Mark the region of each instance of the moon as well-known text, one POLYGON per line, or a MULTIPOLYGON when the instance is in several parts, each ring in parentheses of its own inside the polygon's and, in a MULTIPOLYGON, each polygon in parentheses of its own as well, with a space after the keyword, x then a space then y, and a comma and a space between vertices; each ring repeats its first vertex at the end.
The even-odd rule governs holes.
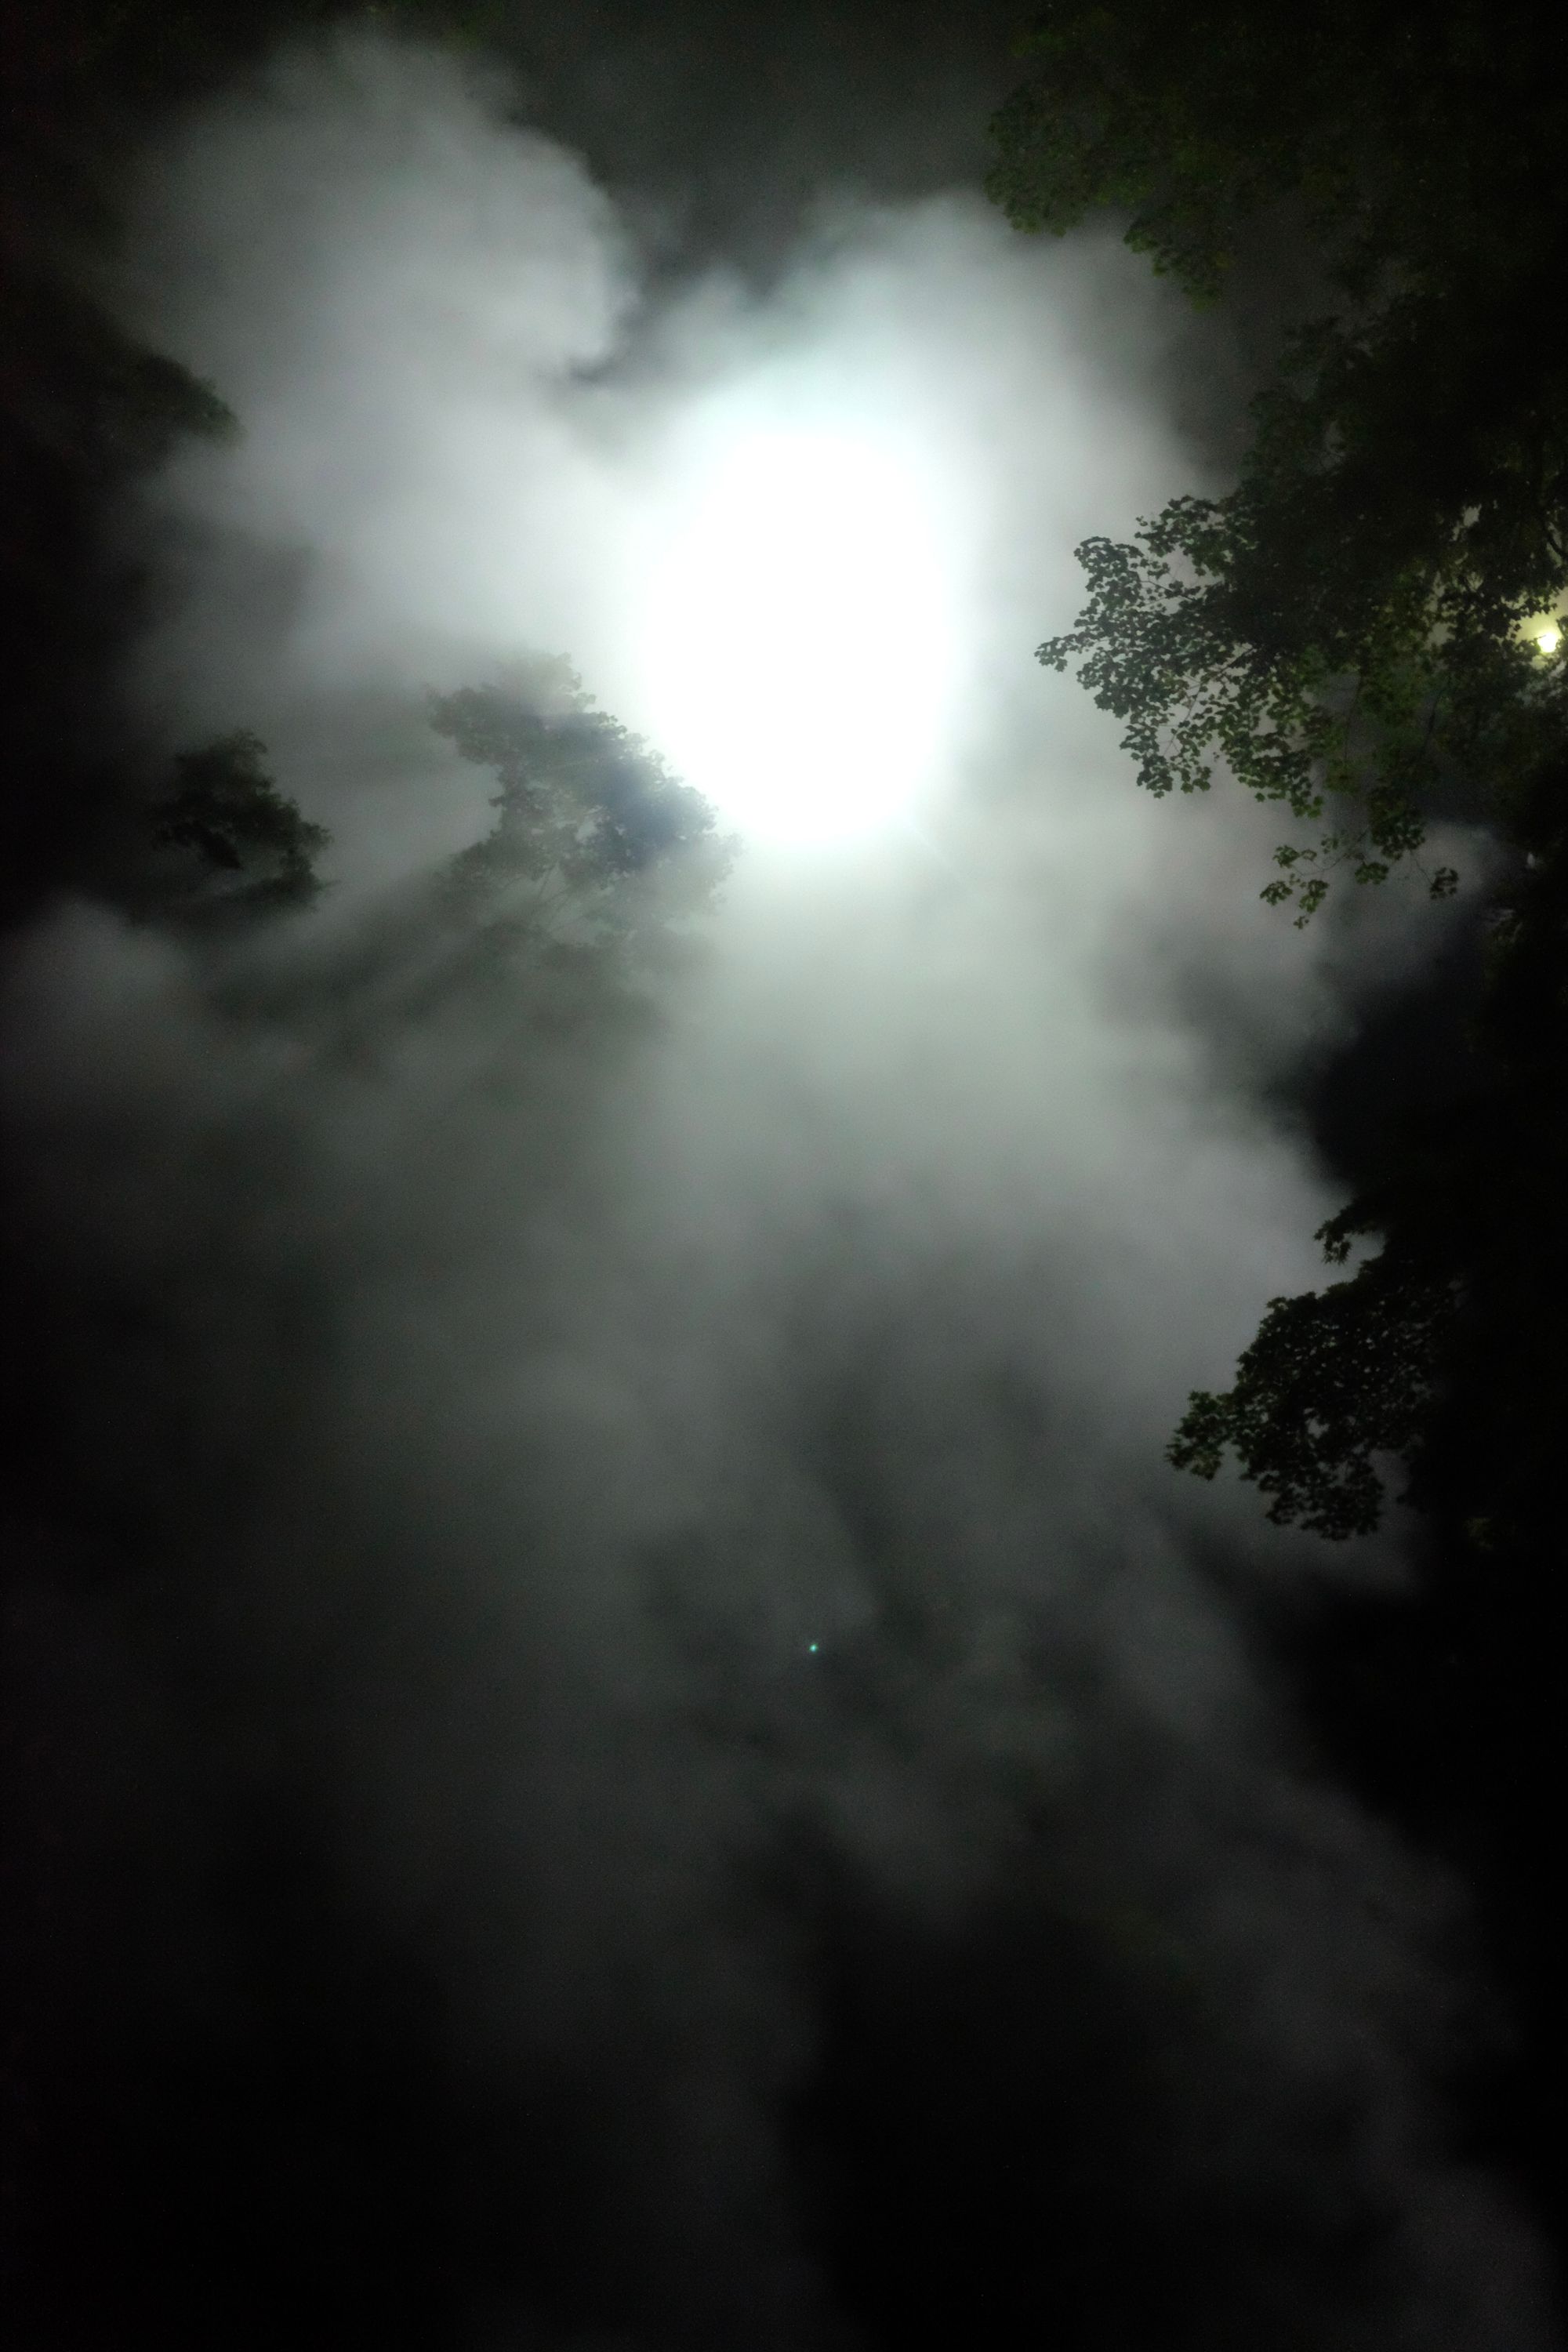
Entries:
POLYGON ((647 650, 651 732, 674 768, 710 799, 725 823, 746 837, 798 842, 842 840, 888 825, 915 803, 941 762, 955 672, 952 587, 931 482, 910 453, 869 432, 773 425, 731 430, 700 450, 663 513, 662 543, 650 572, 647 650))

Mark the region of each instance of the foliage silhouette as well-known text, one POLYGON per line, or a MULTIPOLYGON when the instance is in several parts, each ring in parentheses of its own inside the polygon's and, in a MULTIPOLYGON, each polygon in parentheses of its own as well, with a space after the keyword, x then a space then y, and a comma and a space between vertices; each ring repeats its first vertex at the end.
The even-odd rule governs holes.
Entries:
POLYGON ((542 657, 520 665, 505 682, 431 697, 431 723, 467 760, 494 771, 500 787, 491 801, 499 814, 489 834, 453 860, 448 876, 454 893, 475 901, 523 895, 535 920, 563 919, 585 932, 624 929, 631 918, 626 887, 679 852, 710 846, 714 819, 706 800, 674 776, 647 743, 595 705, 569 664, 562 657, 542 657))
POLYGON ((1337 1537, 1371 1531, 1382 1513, 1378 1454, 1403 1458, 1410 1474, 1407 1498, 1462 1530, 1474 1551, 1552 1542, 1560 1489, 1558 1454, 1568 1388, 1562 1312, 1568 1279, 1563 1203, 1568 1197, 1568 777, 1562 767, 1541 776, 1517 825, 1528 845, 1495 912, 1486 987, 1474 1034, 1484 1076, 1456 1101, 1412 1118, 1395 1140, 1380 1178, 1320 1231, 1328 1258, 1343 1264, 1355 1236, 1382 1236, 1382 1248, 1342 1284, 1272 1302, 1229 1391, 1194 1393, 1169 1452, 1175 1465, 1212 1479, 1228 1448, 1271 1501, 1269 1517, 1337 1537))
POLYGON ((1494 846, 1485 973, 1470 1039, 1454 1038, 1454 1095, 1420 1109, 1356 1171, 1357 1196, 1321 1234, 1331 1261, 1364 1237, 1371 1251, 1347 1279, 1271 1305, 1227 1391, 1194 1393, 1169 1451, 1174 1464, 1212 1478, 1229 1452, 1268 1499, 1268 1517, 1342 1538, 1376 1525, 1390 1469, 1402 1470, 1415 1576, 1401 1593, 1320 1602, 1288 1661, 1318 1738, 1373 1805, 1464 1870, 1519 2037, 1465 2087, 1475 2146, 1522 2179, 1560 2248, 1563 2044, 1557 1939, 1539 1863, 1556 1833, 1563 1429, 1568 1426, 1568 356, 1560 335, 1561 159, 1567 106, 1548 20, 1513 0, 1365 8, 1350 0, 1268 9, 1253 0, 1049 0, 1028 39, 1029 77, 997 116, 992 194, 1020 228, 1060 234, 1100 209, 1120 215, 1128 242, 1204 305, 1234 286, 1278 318, 1284 288, 1309 286, 1262 384, 1235 485, 1222 496, 1175 499, 1127 543, 1085 542, 1089 599, 1075 625, 1038 648, 1118 719, 1146 789, 1205 791, 1220 772, 1292 818, 1262 895, 1310 920, 1340 875, 1371 885, 1423 856, 1434 819, 1484 825, 1494 846))
POLYGON ((155 846, 188 854, 164 903, 165 911, 254 911, 309 904, 321 887, 313 860, 331 842, 326 828, 305 819, 293 801, 280 793, 262 764, 266 746, 252 732, 241 729, 175 758, 175 784, 153 808, 152 840, 155 846))
POLYGON ((431 724, 468 760, 493 772, 495 821, 484 836, 451 859, 435 885, 439 918, 463 944, 453 969, 516 969, 520 958, 560 973, 594 971, 620 984, 640 967, 668 960, 686 923, 707 907, 729 864, 730 845, 715 835, 712 809, 700 794, 679 780, 647 743, 595 704, 569 663, 561 656, 531 656, 495 681, 429 697, 431 724))
MULTIPOLYGON (((1099 207, 1128 215, 1127 241, 1204 302, 1218 297, 1248 238, 1286 236, 1309 253, 1332 308, 1298 325, 1253 411, 1254 431, 1236 489, 1220 499, 1176 499, 1127 546, 1093 539, 1079 549, 1091 593, 1076 626, 1038 648, 1047 666, 1074 664, 1100 705, 1124 721, 1142 784, 1155 792, 1207 790, 1216 765, 1320 832, 1281 843, 1265 898, 1310 918, 1340 869, 1368 884, 1421 850, 1430 813, 1448 802, 1500 817, 1564 739, 1563 667, 1535 646, 1568 588, 1568 360, 1542 323, 1553 313, 1563 101, 1538 20, 1519 9, 1368 12, 1335 0, 1275 12, 1231 0, 1192 13, 1159 0, 1064 0, 1043 14, 1027 46, 1035 70, 997 115, 992 192, 1018 226, 1062 233, 1099 207)), ((1429 877, 1439 897, 1456 883, 1446 866, 1429 877)))
MULTIPOLYGON (((1344 1259, 1352 1236, 1383 1236, 1383 1251, 1326 1290, 1273 1302, 1229 1391, 1195 1393, 1170 1450, 1177 1465, 1213 1477, 1227 1447, 1270 1498, 1270 1516, 1340 1538, 1375 1525, 1383 1499, 1376 1456, 1402 1456, 1424 1494, 1438 1423, 1455 1450, 1450 1408, 1513 1251, 1507 1222, 1560 1164, 1560 1136, 1528 1106, 1561 1094, 1563 1045, 1545 1011, 1562 994, 1563 938, 1555 916, 1568 706, 1568 353, 1542 326, 1554 303, 1563 96, 1535 20, 1520 8, 1366 11, 1332 0, 1282 13, 1227 0, 1190 12, 1159 0, 1056 0, 1028 38, 1032 74, 997 115, 992 193, 1020 227, 1062 233, 1099 207, 1121 213, 1128 242, 1203 303, 1221 296, 1247 245, 1308 260, 1330 307, 1293 327, 1258 399, 1237 486, 1220 498, 1177 497, 1127 545, 1094 538, 1080 547, 1090 594, 1075 627, 1038 648, 1123 722, 1141 784, 1157 794, 1206 791, 1218 769, 1299 821, 1262 895, 1308 921, 1342 870, 1366 885, 1420 855, 1434 815, 1481 821, 1510 847, 1514 870, 1495 909, 1494 973, 1481 1023, 1489 1073, 1479 1096, 1414 1130, 1377 1182, 1322 1230, 1330 1259, 1344 1259)), ((1565 1385, 1528 1289, 1511 1283, 1527 1359, 1559 1397, 1565 1385)), ((1541 1267, 1561 1254, 1531 1222, 1541 1267)), ((1490 1525, 1492 1506, 1472 1495, 1466 1517, 1490 1525)), ((1458 877, 1441 865, 1428 882, 1443 897, 1458 877)))

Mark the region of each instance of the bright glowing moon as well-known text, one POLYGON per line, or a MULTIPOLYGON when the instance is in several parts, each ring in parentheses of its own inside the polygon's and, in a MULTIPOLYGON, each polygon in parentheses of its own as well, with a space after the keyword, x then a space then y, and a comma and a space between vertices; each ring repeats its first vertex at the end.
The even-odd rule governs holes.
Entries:
POLYGON ((1549 626, 1536 635, 1536 644, 1542 652, 1548 655, 1555 652, 1561 641, 1559 631, 1553 626, 1549 626))
POLYGON ((731 434, 694 470, 682 495, 667 510, 667 540, 654 570, 648 653, 650 730, 677 771, 711 800, 725 823, 753 837, 804 841, 861 835, 888 822, 917 796, 941 755, 954 669, 951 589, 931 500, 915 467, 871 437, 805 430, 756 429, 731 434))

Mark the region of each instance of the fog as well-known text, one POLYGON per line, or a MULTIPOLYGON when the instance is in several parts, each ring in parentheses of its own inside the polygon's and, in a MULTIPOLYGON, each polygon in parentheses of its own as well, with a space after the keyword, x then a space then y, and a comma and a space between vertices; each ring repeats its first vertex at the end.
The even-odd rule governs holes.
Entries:
MULTIPOLYGON (((329 2076, 393 1955, 421 1990, 389 2032, 457 2151, 410 2225, 455 2249, 437 2341, 480 2347, 840 2347, 1051 2334, 1067 2344, 1493 2348, 1544 2343, 1523 2235, 1449 2142, 1442 2073, 1475 2032, 1463 1895, 1334 1788, 1290 1715, 1260 1635, 1328 1581, 1397 1583, 1399 1537, 1333 1549, 1268 1527, 1252 1490, 1178 1479, 1162 1451, 1191 1387, 1222 1382, 1268 1297, 1320 1278, 1310 1235, 1340 1198, 1279 1100, 1284 1077, 1431 946, 1443 917, 1399 892, 1302 933, 1257 902, 1276 822, 1241 804, 1150 803, 1089 699, 1029 657, 1077 609, 1073 545, 1212 481, 1174 425, 1178 306, 1109 235, 1029 244, 965 191, 894 207, 837 199, 766 283, 718 268, 647 277, 641 234, 500 82, 432 53, 365 41, 284 58, 148 158, 115 300, 141 332, 220 387, 243 436, 182 452, 121 519, 157 591, 126 687, 153 743, 254 727, 284 788, 333 831, 330 893, 248 942, 192 946, 83 902, 53 909, 14 968, 8 1083, 27 1138, 24 1214, 79 1313, 80 1524, 40 1528, 17 1619, 32 1685, 65 1724, 42 1811, 97 1873, 91 1905, 54 1932, 87 2027, 213 2068, 261 2043, 329 2076), (493 992, 348 1033, 336 979, 358 938, 487 822, 487 781, 430 731, 424 697, 564 653, 599 699, 712 793, 737 841, 728 881, 625 1016, 553 1024, 493 992), (824 630, 796 532, 787 596, 731 524, 751 436, 888 453, 890 484, 858 543, 823 547, 824 630), (886 787, 859 824, 830 821, 861 769, 886 787), (875 515, 925 551, 877 572, 875 515), (776 821, 794 765, 823 823, 776 821)), ((181 2308, 224 2330, 217 2289, 184 2282, 181 2308)), ((275 2209, 309 2238, 305 2189, 275 2209)))

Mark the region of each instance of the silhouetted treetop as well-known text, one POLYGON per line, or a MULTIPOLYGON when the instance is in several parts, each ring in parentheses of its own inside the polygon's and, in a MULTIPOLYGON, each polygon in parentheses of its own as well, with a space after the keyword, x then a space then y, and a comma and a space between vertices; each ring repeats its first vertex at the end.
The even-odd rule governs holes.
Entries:
MULTIPOLYGON (((1253 409, 1254 431, 1236 489, 1223 498, 1178 498, 1130 543, 1084 542, 1091 597, 1076 625, 1038 648, 1047 666, 1075 665, 1100 704, 1123 721, 1141 782, 1155 793, 1205 791, 1219 768, 1320 834, 1282 843, 1266 898, 1313 912, 1336 866, 1370 883, 1420 848, 1435 808, 1493 814, 1554 754, 1565 730, 1563 665, 1539 649, 1568 592, 1568 363, 1549 325, 1559 298, 1560 158, 1568 113, 1544 19, 1519 9, 1368 10, 1337 0, 1281 11, 1235 0, 1194 10, 1143 0, 1107 7, 1066 1, 1041 15, 1026 47, 1034 72, 998 114, 992 192, 1018 226, 1062 232, 1100 208, 1128 218, 1127 241, 1205 300, 1223 290, 1239 245, 1263 232, 1314 269, 1331 307, 1297 327, 1253 409)), ((1442 867, 1429 878, 1440 896, 1455 878, 1442 867)))
POLYGON ((1357 0, 1306 0, 1292 7, 1258 6, 1256 0, 1057 0, 1038 12, 1022 47, 1032 73, 997 113, 991 192, 1019 226, 1062 233, 1105 206, 1129 215, 1128 242, 1201 298, 1224 287, 1241 237, 1256 220, 1291 201, 1332 282, 1358 301, 1467 277, 1532 274, 1553 254, 1561 226, 1551 163, 1563 117, 1554 28, 1541 10, 1517 5, 1365 7, 1357 0))
MULTIPOLYGON (((992 193, 1019 227, 1063 233, 1099 210, 1121 216, 1128 243, 1203 302, 1225 294, 1240 255, 1278 257, 1317 292, 1257 397, 1236 485, 1222 496, 1175 498, 1125 544, 1097 537, 1079 547, 1089 597, 1075 625, 1038 647, 1121 720, 1140 782, 1155 793, 1204 792, 1223 772, 1297 820, 1263 897, 1310 917, 1337 867, 1369 884, 1419 853, 1435 817, 1483 823, 1510 854, 1493 890, 1493 954, 1479 1028, 1485 1075, 1458 1104, 1416 1120, 1373 1183, 1320 1234, 1331 1262, 1362 1235, 1383 1245, 1325 1289, 1273 1300, 1227 1391, 1195 1392, 1170 1450, 1176 1465, 1213 1477, 1227 1450, 1269 1498, 1269 1516, 1342 1538, 1375 1524, 1391 1459, 1407 1470, 1408 1494, 1484 1549, 1529 1552, 1555 1517, 1563 1404, 1564 1101, 1564 785, 1568 769, 1568 357, 1552 326, 1561 299, 1561 166, 1568 104, 1549 20, 1519 5, 1369 8, 1342 0, 1279 9, 1250 0, 1053 0, 1025 42, 1030 75, 997 115, 992 193)), ((1443 896, 1458 877, 1444 866, 1427 878, 1443 896)))
POLYGON ((240 729, 174 759, 174 786, 153 806, 152 839, 156 847, 187 853, 187 862, 170 889, 166 911, 223 908, 251 912, 308 903, 321 887, 313 860, 330 844, 328 830, 304 817, 294 801, 280 792, 263 765, 266 745, 251 731, 240 729))
POLYGON ((535 657, 503 681, 431 697, 432 725, 467 759, 496 773, 496 822, 488 835, 453 860, 448 877, 458 898, 566 925, 580 935, 623 928, 631 919, 630 885, 682 860, 703 892, 717 879, 724 856, 713 835, 713 813, 700 794, 679 780, 644 740, 595 704, 570 665, 560 657, 535 657))

